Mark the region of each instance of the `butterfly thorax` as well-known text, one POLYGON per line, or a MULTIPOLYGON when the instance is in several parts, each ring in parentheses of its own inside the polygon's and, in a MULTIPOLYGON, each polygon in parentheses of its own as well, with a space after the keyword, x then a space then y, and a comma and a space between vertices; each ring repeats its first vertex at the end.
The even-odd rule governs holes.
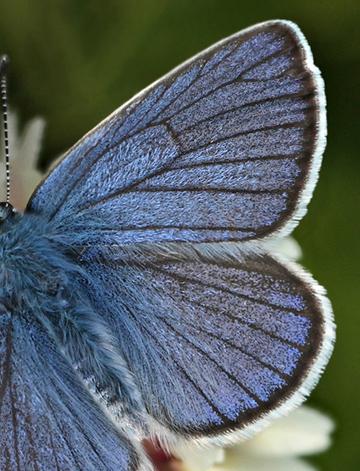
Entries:
POLYGON ((64 297, 61 293, 66 291, 66 287, 70 281, 68 274, 73 264, 69 263, 61 251, 51 239, 51 232, 42 219, 34 215, 24 215, 16 211, 12 206, 2 203, 0 207, 0 301, 5 302, 14 310, 22 310, 23 306, 32 307, 36 310, 47 310, 54 306, 54 300, 64 297))
POLYGON ((6 225, 11 222, 15 220, 20 218, 20 214, 11 204, 6 202, 2 202, 1 204, 0 202, 0 226, 6 225))

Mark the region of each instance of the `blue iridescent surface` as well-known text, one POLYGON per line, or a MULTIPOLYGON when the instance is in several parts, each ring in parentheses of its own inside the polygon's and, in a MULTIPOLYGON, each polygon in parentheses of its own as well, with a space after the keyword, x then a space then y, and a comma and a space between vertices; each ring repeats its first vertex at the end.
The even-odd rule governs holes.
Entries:
POLYGON ((61 470, 84 469, 93 471, 123 469, 136 469, 138 460, 132 446, 124 434, 118 431, 91 397, 59 350, 39 321, 32 313, 22 312, 20 317, 14 313, 1 311, 0 332, 1 338, 0 351, 1 357, 0 374, 2 387, 1 394, 1 432, 0 439, 1 449, 0 464, 2 470, 20 469, 25 470, 61 470))
POLYGON ((0 220, 0 357, 1 361, 0 406, 0 469, 91 469, 124 470, 149 469, 133 437, 149 438, 160 431, 170 442, 177 436, 203 443, 215 437, 225 442, 231 433, 247 435, 261 429, 266 422, 299 404, 314 386, 330 354, 333 337, 330 308, 321 287, 297 266, 273 256, 264 238, 290 232, 296 221, 303 215, 316 181, 324 138, 324 108, 322 83, 305 40, 295 25, 285 22, 268 22, 238 34, 214 46, 178 68, 134 98, 87 135, 66 154, 35 191, 23 215, 0 220), (104 412, 105 408, 117 422, 118 430, 104 412))
POLYGON ((143 93, 140 103, 137 99, 111 117, 73 149, 51 175, 32 199, 29 209, 45 212, 56 220, 87 222, 99 214, 117 232, 112 236, 104 230, 107 240, 122 243, 130 242, 243 240, 268 233, 290 216, 300 192, 309 164, 309 154, 314 143, 307 135, 315 123, 313 78, 296 55, 300 53, 294 39, 274 33, 263 32, 241 44, 236 37, 223 44, 220 50, 206 53, 143 93))
POLYGON ((123 354, 136 375, 142 378, 139 388, 150 413, 169 428, 184 427, 183 431, 223 429, 232 425, 231 421, 248 420, 279 390, 286 389, 298 374, 303 357, 310 355, 314 346, 309 340, 317 336, 317 325, 321 321, 320 312, 314 308, 310 293, 275 261, 264 254, 246 256, 243 261, 221 262, 218 257, 205 258, 201 261, 189 261, 189 254, 186 262, 173 261, 182 255, 180 249, 177 255, 162 258, 148 254, 143 258, 133 255, 134 267, 120 254, 112 253, 112 265, 97 264, 99 252, 83 258, 92 277, 96 311, 101 312, 120 340, 123 354), (158 411, 166 408, 166 415, 158 411))

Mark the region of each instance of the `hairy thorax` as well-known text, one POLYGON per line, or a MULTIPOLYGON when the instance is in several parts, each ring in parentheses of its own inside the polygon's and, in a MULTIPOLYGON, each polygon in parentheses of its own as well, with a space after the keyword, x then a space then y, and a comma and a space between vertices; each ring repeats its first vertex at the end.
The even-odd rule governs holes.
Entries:
POLYGON ((0 225, 0 300, 10 308, 19 312, 23 309, 34 311, 45 311, 59 309, 59 303, 64 302, 66 297, 65 292, 69 283, 69 275, 76 270, 74 264, 67 260, 63 253, 65 248, 58 245, 51 238, 51 232, 38 216, 32 215, 24 215, 13 210, 0 225))

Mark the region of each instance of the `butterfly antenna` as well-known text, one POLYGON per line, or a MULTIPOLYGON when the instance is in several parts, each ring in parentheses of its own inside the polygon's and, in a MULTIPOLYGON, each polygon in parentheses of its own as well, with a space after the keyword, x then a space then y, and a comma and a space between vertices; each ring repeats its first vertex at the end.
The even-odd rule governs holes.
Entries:
POLYGON ((5 55, 1 57, 0 72, 0 79, 1 93, 3 113, 4 130, 5 144, 5 150, 6 172, 6 205, 9 205, 10 197, 10 165, 9 152, 8 129, 7 106, 7 84, 6 77, 7 73, 8 57, 5 55))

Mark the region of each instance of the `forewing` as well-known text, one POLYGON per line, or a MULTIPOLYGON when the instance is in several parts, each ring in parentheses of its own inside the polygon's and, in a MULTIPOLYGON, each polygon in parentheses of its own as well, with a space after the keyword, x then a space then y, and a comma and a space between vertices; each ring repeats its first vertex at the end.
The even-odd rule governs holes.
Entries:
POLYGON ((30 200, 27 211, 40 212, 71 233, 75 232, 76 225, 92 228, 87 236, 88 242, 119 243, 135 242, 244 240, 262 237, 276 231, 290 232, 295 220, 303 216, 317 177, 325 136, 325 104, 322 81, 306 41, 296 25, 283 21, 272 21, 250 28, 219 43, 182 65, 138 95, 94 129, 70 150, 40 186, 30 200))
POLYGON ((251 246, 246 252, 216 244, 216 246, 181 249, 175 245, 157 252, 113 253, 111 265, 106 260, 107 255, 88 251, 84 258, 89 273, 94 278, 95 307, 113 328, 113 332, 119 340, 121 350, 135 376, 148 412, 160 424, 175 433, 198 439, 209 436, 227 437, 231 431, 240 431, 242 437, 259 430, 269 421, 299 404, 315 385, 331 351, 334 334, 330 306, 319 286, 296 266, 289 268, 269 255, 251 246))
POLYGON ((0 320, 0 469, 6 471, 71 471, 132 470, 143 469, 138 455, 133 446, 123 433, 117 430, 80 382, 76 374, 36 319, 26 313, 12 313, 2 310, 0 320))

